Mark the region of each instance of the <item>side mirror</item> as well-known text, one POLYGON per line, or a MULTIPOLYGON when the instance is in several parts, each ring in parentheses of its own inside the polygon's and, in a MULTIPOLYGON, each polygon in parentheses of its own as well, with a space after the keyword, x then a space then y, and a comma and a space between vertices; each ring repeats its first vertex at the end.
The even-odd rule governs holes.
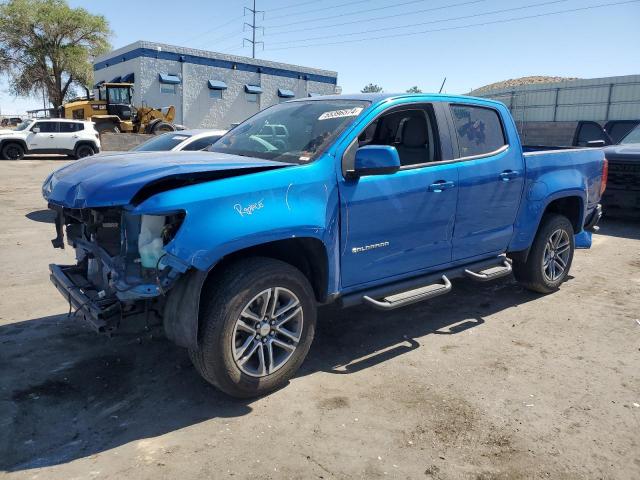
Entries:
POLYGON ((36 134, 40 133, 40 128, 38 127, 33 127, 31 131, 36 134))
POLYGON ((587 147, 594 148, 602 147, 606 146, 606 141, 601 139, 597 140, 587 141, 587 147))
POLYGON ((357 177, 369 175, 375 175, 392 174, 396 172, 400 169, 400 161, 398 153, 395 147, 379 145, 367 145, 356 150, 353 171, 349 172, 351 177, 357 177))

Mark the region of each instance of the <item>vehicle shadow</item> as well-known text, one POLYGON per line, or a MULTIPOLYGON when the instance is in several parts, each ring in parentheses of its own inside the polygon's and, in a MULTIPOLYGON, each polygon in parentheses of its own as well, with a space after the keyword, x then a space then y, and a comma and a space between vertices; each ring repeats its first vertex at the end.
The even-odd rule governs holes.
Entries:
POLYGON ((32 221, 44 223, 55 223, 56 214, 53 210, 47 209, 37 210, 25 214, 25 217, 32 221))
MULTIPOLYGON (((214 418, 238 417, 252 412, 250 401, 235 400, 223 395, 200 378, 191 365, 185 350, 177 347, 164 338, 126 334, 109 338, 97 335, 80 321, 57 315, 0 326, 0 471, 19 471, 65 463, 108 450, 133 441, 157 436, 214 418)), ((467 280, 456 280, 452 294, 390 313, 359 307, 343 310, 332 307, 321 308, 315 343, 298 377, 322 371, 345 375, 360 371, 418 348, 429 348, 427 334, 452 335, 482 325, 491 314, 539 298, 534 294, 524 290, 510 278, 490 284, 480 284, 467 280)))
POLYGON ((605 216, 599 224, 598 224, 600 228, 597 234, 601 235, 640 240, 640 217, 630 218, 632 217, 613 217, 605 216))

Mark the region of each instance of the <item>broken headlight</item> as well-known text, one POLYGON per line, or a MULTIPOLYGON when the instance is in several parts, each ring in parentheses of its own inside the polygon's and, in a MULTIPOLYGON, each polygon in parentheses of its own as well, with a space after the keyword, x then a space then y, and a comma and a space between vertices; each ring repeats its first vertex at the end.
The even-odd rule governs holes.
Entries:
POLYGON ((174 214, 170 215, 142 215, 140 218, 140 232, 138 238, 138 251, 142 267, 163 269, 165 267, 160 260, 165 255, 164 248, 174 237, 181 225, 184 218, 184 214, 174 214))

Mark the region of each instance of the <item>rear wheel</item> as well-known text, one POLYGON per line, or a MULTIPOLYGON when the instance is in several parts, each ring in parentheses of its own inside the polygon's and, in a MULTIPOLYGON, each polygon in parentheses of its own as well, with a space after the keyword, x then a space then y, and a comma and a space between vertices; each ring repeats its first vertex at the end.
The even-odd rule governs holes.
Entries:
POLYGON ((306 277, 297 269, 286 263, 268 258, 251 258, 234 263, 204 289, 202 298, 204 305, 201 316, 198 348, 190 351, 190 356, 198 372, 209 382, 231 396, 244 398, 258 396, 284 386, 295 373, 308 353, 315 331, 316 309, 313 291, 306 277))
POLYGON ((96 130, 97 130, 99 134, 108 133, 120 133, 120 130, 118 126, 112 123, 100 123, 96 124, 96 130))
POLYGON ((575 248, 574 231, 571 223, 564 215, 554 214, 549 214, 544 216, 526 261, 514 259, 513 269, 516 279, 526 288, 541 293, 549 293, 557 289, 567 278, 571 265, 575 248))
POLYGON ((150 131, 151 134, 158 135, 163 133, 175 131, 176 129, 174 125, 168 122, 161 121, 152 125, 150 131))
POLYGON ((6 143, 2 148, 2 158, 9 160, 19 160, 24 157, 25 151, 23 147, 18 143, 6 143))
POLYGON ((95 154, 95 149, 90 145, 84 144, 79 146, 78 146, 75 151, 74 157, 77 159, 80 159, 85 157, 90 156, 95 154))

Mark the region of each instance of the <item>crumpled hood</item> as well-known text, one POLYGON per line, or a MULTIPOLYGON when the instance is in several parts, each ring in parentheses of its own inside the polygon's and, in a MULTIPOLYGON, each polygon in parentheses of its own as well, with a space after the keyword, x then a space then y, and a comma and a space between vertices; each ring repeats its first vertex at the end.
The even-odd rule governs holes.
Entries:
POLYGON ((608 147, 604 149, 604 153, 606 158, 610 160, 629 161, 640 162, 640 144, 628 144, 624 145, 617 145, 608 147))
POLYGON ((126 152, 120 154, 88 157, 70 164, 55 171, 43 183, 43 196, 48 202, 70 208, 79 208, 116 206, 129 204, 136 194, 146 185, 169 178, 207 181, 239 174, 244 170, 249 173, 292 165, 287 163, 212 152, 126 152))

